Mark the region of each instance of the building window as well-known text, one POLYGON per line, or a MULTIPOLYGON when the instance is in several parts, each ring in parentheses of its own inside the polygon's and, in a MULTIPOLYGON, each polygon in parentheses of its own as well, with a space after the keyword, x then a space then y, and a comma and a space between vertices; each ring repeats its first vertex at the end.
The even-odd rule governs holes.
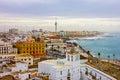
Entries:
POLYGON ((70 69, 68 69, 68 73, 70 73, 70 69))
POLYGON ((68 62, 70 59, 69 54, 68 56, 68 62))
POLYGON ((31 60, 31 58, 28 59, 31 60))
POLYGON ((96 72, 95 74, 95 78, 97 76, 96 72))
POLYGON ((85 74, 88 75, 88 68, 86 68, 85 74))
POLYGON ((60 71, 60 75, 62 75, 62 71, 60 71))
POLYGON ((102 80, 101 75, 99 79, 100 80, 102 80))
POLYGON ((73 61, 73 56, 71 56, 71 61, 73 61))
POLYGON ((26 61, 28 59, 23 59, 26 61))

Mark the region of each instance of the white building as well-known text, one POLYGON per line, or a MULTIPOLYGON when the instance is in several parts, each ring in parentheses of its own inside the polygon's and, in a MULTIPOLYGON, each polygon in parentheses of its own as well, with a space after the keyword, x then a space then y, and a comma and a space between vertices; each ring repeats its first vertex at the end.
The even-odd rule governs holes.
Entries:
POLYGON ((116 79, 108 75, 107 75, 100 71, 95 69, 96 68, 92 68, 88 66, 82 66, 85 65, 85 64, 80 63, 80 53, 76 52, 74 47, 73 46, 69 53, 66 53, 66 59, 51 60, 43 61, 38 63, 38 73, 42 75, 48 75, 50 79, 51 80, 93 80, 93 77, 91 77, 87 75, 86 74, 86 69, 87 67, 87 71, 94 71, 91 73, 93 73, 92 75, 96 77, 97 80, 116 80, 116 79))
POLYGON ((14 28, 10 29, 9 28, 9 33, 14 34, 18 34, 19 30, 14 28))
POLYGON ((94 80, 92 79, 97 80, 118 80, 114 78, 96 69, 88 65, 84 65, 86 64, 80 66, 81 72, 81 79, 84 80, 94 80))
MULTIPOLYGON (((28 79, 28 74, 30 74, 28 71, 28 64, 26 63, 21 62, 17 62, 14 64, 8 64, 10 65, 6 64, 8 66, 4 67, 3 66, 5 64, 3 62, 0 66, 0 72, 1 70, 0 74, 0 78, 1 77, 8 75, 12 75, 17 76, 20 78, 26 78, 27 77, 28 79), (2 70, 2 66, 4 68, 2 70), (7 70, 8 70, 8 71, 7 72, 7 70), (18 74, 19 74, 19 75, 18 76, 18 74), (26 75, 27 75, 27 76, 26 77, 26 75)), ((25 79, 21 79, 19 80, 23 80, 25 79)))
POLYGON ((17 61, 21 61, 25 62, 29 65, 33 65, 33 56, 28 53, 20 53, 22 54, 17 54, 15 57, 16 62, 17 61))
POLYGON ((11 72, 23 72, 28 70, 28 64, 23 62, 17 62, 15 66, 10 66, 9 69, 11 69, 11 72))
POLYGON ((0 41, 0 54, 6 54, 13 53, 17 53, 17 48, 13 48, 13 46, 9 43, 5 43, 7 42, 0 41))
POLYGON ((58 60, 60 59, 56 60, 49 60, 41 62, 38 63, 38 73, 45 74, 49 74, 50 79, 53 80, 80 80, 80 54, 75 52, 74 50, 72 51, 71 49, 70 53, 67 53, 66 55, 66 59, 64 59, 58 60))
POLYGON ((21 80, 25 80, 30 79, 30 74, 32 73, 28 72, 21 72, 18 74, 18 78, 21 80))

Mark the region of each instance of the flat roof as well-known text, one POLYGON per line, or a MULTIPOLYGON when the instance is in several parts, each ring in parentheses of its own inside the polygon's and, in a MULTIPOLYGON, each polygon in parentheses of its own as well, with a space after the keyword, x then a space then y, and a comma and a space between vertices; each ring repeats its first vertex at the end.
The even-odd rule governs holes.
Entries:
POLYGON ((48 60, 40 62, 41 63, 48 64, 54 67, 55 68, 60 68, 70 66, 70 64, 67 64, 65 59, 60 59, 56 60, 48 60))
POLYGON ((27 53, 20 53, 22 54, 17 54, 16 57, 33 57, 31 54, 27 53))

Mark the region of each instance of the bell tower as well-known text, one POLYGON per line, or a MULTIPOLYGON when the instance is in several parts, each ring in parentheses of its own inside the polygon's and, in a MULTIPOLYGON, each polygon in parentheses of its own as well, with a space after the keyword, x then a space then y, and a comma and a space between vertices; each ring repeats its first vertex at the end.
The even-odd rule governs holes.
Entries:
POLYGON ((71 49, 69 53, 68 51, 66 54, 66 60, 69 62, 75 62, 80 60, 80 53, 76 51, 76 49, 73 45, 71 49))

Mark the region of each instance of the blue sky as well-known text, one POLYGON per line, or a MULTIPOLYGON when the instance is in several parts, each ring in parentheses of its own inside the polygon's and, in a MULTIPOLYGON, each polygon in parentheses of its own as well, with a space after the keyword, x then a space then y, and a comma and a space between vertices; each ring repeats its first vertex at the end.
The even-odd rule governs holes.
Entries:
MULTIPOLYGON (((82 28, 82 30, 93 30, 108 31, 118 31, 120 30, 118 26, 120 25, 119 23, 120 19, 120 0, 0 0, 0 27, 2 30, 2 26, 11 26, 10 28, 16 26, 17 28, 18 24, 20 26, 31 26, 31 28, 35 26, 54 26, 53 21, 57 17, 59 22, 60 21, 59 25, 61 26, 60 29, 64 29, 67 30, 68 26, 72 28, 70 28, 71 30, 74 26, 75 25, 77 30, 82 28), (102 28, 97 26, 101 26, 101 25, 105 27, 106 30, 102 30, 102 28), (108 29, 108 26, 110 26, 113 28, 110 30, 108 29), (84 23, 82 23, 78 22, 80 21, 84 23), (85 28, 83 29, 83 24, 85 28), (32 22, 32 23, 29 22, 33 21, 32 22), (66 24, 64 23, 65 21, 66 23, 66 24), (88 24, 87 25, 87 26, 84 25, 88 24), (94 27, 89 27, 92 26, 94 27)), ((48 28, 52 28, 54 27, 50 27, 48 28)), ((46 27, 41 27, 44 28, 46 27)), ((20 28, 19 26, 18 28, 20 28)))

